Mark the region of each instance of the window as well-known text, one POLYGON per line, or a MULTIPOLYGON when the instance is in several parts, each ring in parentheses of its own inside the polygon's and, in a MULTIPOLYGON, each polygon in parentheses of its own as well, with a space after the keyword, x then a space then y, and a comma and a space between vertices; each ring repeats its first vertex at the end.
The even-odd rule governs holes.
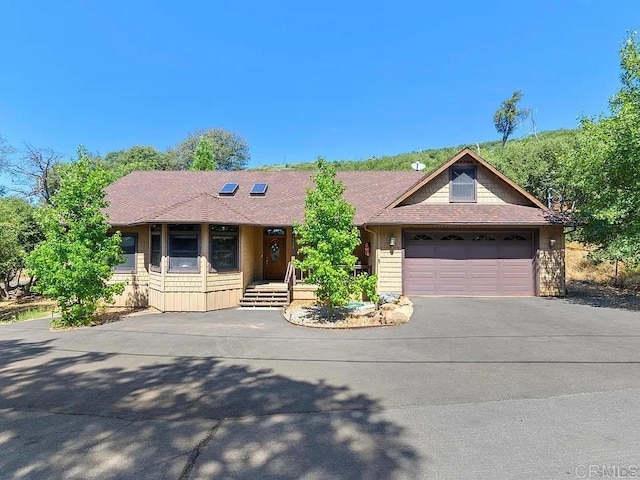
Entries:
POLYGON ((268 183, 255 183, 252 188, 250 192, 250 195, 265 195, 268 187, 268 183))
POLYGON ((410 241, 431 241, 434 239, 430 236, 425 234, 416 234, 409 238, 410 241))
POLYGON ((200 225, 193 225, 179 224, 177 225, 169 225, 169 270, 180 271, 198 271, 199 238, 200 225))
POLYGON ((489 235, 485 234, 480 234, 473 237, 472 236, 472 241, 477 241, 475 242, 482 241, 493 241, 497 240, 493 237, 489 235))
POLYGON ((271 228, 265 228, 264 230, 264 234, 268 236, 283 236, 286 234, 286 230, 283 228, 273 227, 269 227, 271 228))
POLYGON ((160 267, 162 252, 162 245, 161 241, 162 227, 161 225, 156 224, 151 226, 151 267, 159 268, 160 267))
POLYGON ((225 183, 221 188, 219 191, 220 196, 221 195, 227 195, 231 196, 235 195, 235 194, 239 187, 239 183, 225 183))
POLYGON ((468 167, 451 167, 450 172, 450 202, 476 202, 476 171, 475 167, 468 167))
POLYGON ((225 225, 212 225, 210 229, 210 262, 212 270, 220 271, 239 270, 238 257, 238 227, 225 225))
POLYGON ((460 241, 464 240, 464 238, 458 235, 453 234, 449 234, 442 237, 441 240, 446 241, 460 241))
POLYGON ((135 256, 137 244, 137 235, 133 233, 121 233, 121 247, 123 251, 123 255, 124 261, 120 264, 114 267, 115 270, 120 271, 134 272, 136 268, 135 261, 135 256))
POLYGON ((506 241, 527 241, 527 238, 522 235, 516 234, 512 234, 507 236, 503 239, 506 241))

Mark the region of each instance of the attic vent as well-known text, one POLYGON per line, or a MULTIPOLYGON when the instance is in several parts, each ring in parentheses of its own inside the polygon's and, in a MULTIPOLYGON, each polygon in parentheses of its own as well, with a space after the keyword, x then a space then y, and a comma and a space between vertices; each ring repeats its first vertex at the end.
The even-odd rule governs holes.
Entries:
POLYGON ((219 191, 219 195, 224 195, 233 196, 236 192, 238 190, 239 184, 237 183, 225 183, 219 191))
POLYGON ((252 188, 250 192, 250 195, 265 195, 268 187, 268 183, 254 183, 252 188))

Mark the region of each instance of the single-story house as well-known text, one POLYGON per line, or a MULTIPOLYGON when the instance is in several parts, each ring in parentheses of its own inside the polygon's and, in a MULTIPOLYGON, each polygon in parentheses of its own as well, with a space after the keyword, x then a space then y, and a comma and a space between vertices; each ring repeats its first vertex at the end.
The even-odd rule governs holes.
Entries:
MULTIPOLYGON (((309 171, 142 171, 129 174, 107 188, 108 218, 114 229, 122 232, 126 261, 115 268, 113 280, 126 282, 126 289, 116 302, 121 305, 148 305, 163 311, 208 311, 266 300, 273 302, 313 296, 313 287, 300 281, 304 273, 291 268, 296 251, 293 222, 303 220, 306 190, 314 185, 309 171)), ((540 202, 467 147, 429 174, 413 171, 360 171, 338 172, 338 177, 346 185, 345 198, 356 208, 355 222, 361 233, 362 245, 357 248, 358 270, 378 275, 378 291, 412 295, 555 296, 564 294, 564 223, 540 202)))

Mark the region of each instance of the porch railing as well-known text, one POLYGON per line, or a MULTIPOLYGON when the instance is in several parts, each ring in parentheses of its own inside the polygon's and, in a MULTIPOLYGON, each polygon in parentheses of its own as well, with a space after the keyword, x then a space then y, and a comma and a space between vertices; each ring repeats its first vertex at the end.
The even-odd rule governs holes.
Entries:
MULTIPOLYGON (((289 262, 287 266, 284 282, 288 284, 290 289, 299 282, 303 283, 306 277, 310 276, 310 271, 306 271, 295 268, 295 256, 293 256, 289 262)), ((367 273, 371 276, 372 270, 372 266, 365 264, 366 265, 356 264, 353 270, 353 275, 355 276, 363 273, 367 273)))

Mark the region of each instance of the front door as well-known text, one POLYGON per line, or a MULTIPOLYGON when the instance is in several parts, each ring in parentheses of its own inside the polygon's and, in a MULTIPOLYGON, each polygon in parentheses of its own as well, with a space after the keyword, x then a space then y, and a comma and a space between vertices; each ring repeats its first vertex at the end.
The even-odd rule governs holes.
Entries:
POLYGON ((264 279, 269 280, 276 280, 283 281, 285 276, 287 267, 286 244, 286 232, 284 228, 268 228, 264 230, 264 244, 263 248, 264 266, 264 279))

